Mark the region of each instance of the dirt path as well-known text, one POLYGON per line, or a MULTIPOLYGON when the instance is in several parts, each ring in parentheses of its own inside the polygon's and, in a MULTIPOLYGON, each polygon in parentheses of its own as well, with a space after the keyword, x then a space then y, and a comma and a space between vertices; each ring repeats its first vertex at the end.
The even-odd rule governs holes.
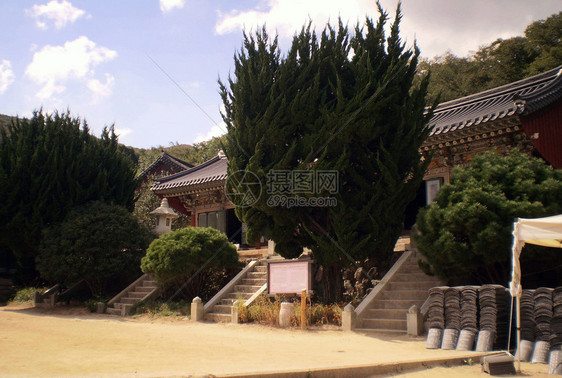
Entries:
MULTIPOLYGON (((426 350, 424 340, 405 337, 373 337, 333 330, 304 331, 278 329, 254 325, 192 323, 184 319, 177 320, 120 318, 106 315, 91 315, 81 309, 48 311, 21 306, 0 307, 0 376, 177 376, 297 370, 371 364, 395 361, 409 361, 466 355, 456 351, 426 350)), ((442 376, 450 376, 451 370, 446 368, 442 376)), ((541 365, 545 373, 548 366, 541 365)))

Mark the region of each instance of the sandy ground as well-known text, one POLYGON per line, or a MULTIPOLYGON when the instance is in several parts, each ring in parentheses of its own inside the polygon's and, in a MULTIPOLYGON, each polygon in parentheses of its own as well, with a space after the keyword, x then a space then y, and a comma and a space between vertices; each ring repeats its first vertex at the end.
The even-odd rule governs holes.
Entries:
MULTIPOLYGON (((9 305, 0 309, 0 376, 172 376, 240 374, 259 372, 302 370, 406 361, 429 360, 457 356, 466 356, 468 352, 426 350, 424 339, 385 335, 363 335, 335 330, 320 329, 309 331, 294 329, 285 330, 255 325, 192 323, 183 318, 123 318, 107 315, 88 314, 85 309, 34 309, 27 305, 9 305)), ((406 374, 413 377, 450 377, 489 376, 480 372, 480 365, 449 368, 442 367, 406 374)), ((543 365, 522 364, 522 372, 528 376, 546 375, 549 366, 543 365)))

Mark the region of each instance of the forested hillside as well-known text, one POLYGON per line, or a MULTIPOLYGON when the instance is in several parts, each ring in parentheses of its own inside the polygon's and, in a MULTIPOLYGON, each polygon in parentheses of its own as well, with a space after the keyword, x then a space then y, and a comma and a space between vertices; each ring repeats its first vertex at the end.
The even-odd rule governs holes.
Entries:
POLYGON ((140 173, 157 159, 163 151, 177 158, 192 164, 197 165, 216 156, 219 150, 222 149, 222 145, 226 136, 222 136, 220 137, 215 137, 209 140, 191 145, 185 144, 175 144, 168 147, 159 146, 148 149, 144 149, 134 148, 135 153, 138 157, 138 173, 140 173))
POLYGON ((444 102, 503 85, 537 74, 562 65, 562 11, 543 20, 534 22, 527 26, 523 36, 506 39, 498 39, 489 45, 483 46, 471 56, 465 57, 458 57, 449 53, 430 59, 422 60, 418 67, 418 73, 422 76, 429 71, 431 72, 428 94, 431 99, 437 98, 440 94, 440 102, 444 102))
POLYGON ((9 125, 10 125, 13 119, 15 119, 15 117, 8 116, 6 115, 0 114, 0 128, 5 128, 9 125))

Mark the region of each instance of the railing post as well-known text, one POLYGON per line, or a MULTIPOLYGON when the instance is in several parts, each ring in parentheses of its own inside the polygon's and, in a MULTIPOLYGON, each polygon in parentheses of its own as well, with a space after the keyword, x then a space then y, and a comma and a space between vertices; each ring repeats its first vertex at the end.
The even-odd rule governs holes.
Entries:
POLYGON ((204 317, 204 306, 200 297, 195 297, 192 302, 191 305, 191 320, 197 322, 202 321, 204 317))
POLYGON ((352 331, 355 327, 356 325, 356 321, 357 317, 354 306, 350 304, 349 304, 344 307, 343 313, 342 311, 342 327, 343 331, 352 331))
POLYGON ((409 308, 407 315, 407 334, 411 336, 421 336, 424 332, 423 316, 420 310, 417 305, 414 305, 409 308))
POLYGON ((239 323, 239 310, 242 305, 243 307, 243 303, 245 303, 241 300, 237 300, 233 303, 231 311, 231 322, 237 324, 239 323))

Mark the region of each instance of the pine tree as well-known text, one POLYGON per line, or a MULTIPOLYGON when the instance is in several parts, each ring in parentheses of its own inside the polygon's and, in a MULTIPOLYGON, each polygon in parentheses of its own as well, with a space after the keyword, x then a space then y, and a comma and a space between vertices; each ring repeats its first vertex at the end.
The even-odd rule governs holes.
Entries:
POLYGON ((125 207, 131 211, 134 204, 134 191, 136 187, 134 163, 119 145, 112 128, 104 129, 100 139, 92 136, 86 123, 65 113, 46 114, 37 110, 30 120, 18 119, 0 135, 0 195, 3 200, 0 204, 0 246, 11 250, 17 261, 20 280, 27 281, 35 277, 34 263, 42 229, 62 220, 71 208, 96 200, 100 200, 125 207))
POLYGON ((388 258, 401 231, 406 206, 414 197, 426 167, 419 153, 419 147, 428 134, 428 122, 432 112, 425 109, 427 78, 417 87, 413 86, 419 51, 406 49, 399 36, 400 5, 387 39, 384 29, 388 16, 379 5, 380 17, 376 23, 367 17, 364 27, 357 26, 352 33, 340 21, 337 27, 327 26, 319 37, 308 24, 295 36, 286 57, 281 58, 276 41, 270 44, 264 29, 253 37, 245 36, 244 50, 235 57, 235 79, 229 79, 228 85, 220 84, 226 111, 224 117, 228 130, 226 152, 229 159, 229 173, 238 171, 254 173, 265 186, 272 172, 291 172, 300 171, 337 173, 339 180, 337 193, 326 190, 304 193, 288 192, 291 197, 334 197, 338 206, 272 207, 272 194, 264 192, 258 201, 250 207, 238 207, 236 211, 240 219, 248 224, 248 237, 255 239, 262 235, 276 241, 276 251, 285 257, 297 257, 305 246, 313 251, 315 260, 323 266, 325 273, 321 290, 325 301, 341 299, 341 268, 368 257, 383 260, 388 258))

